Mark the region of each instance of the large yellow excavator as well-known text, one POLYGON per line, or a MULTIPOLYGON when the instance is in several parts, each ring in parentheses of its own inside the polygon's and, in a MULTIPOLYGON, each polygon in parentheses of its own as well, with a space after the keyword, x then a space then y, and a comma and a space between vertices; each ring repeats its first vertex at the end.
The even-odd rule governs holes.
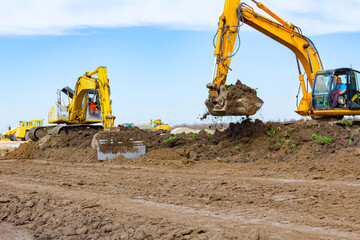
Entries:
MULTIPOLYGON (((314 44, 310 39, 303 35, 301 29, 293 24, 285 21, 271 11, 261 3, 253 0, 257 7, 261 9, 269 15, 272 19, 255 12, 253 8, 240 0, 225 0, 224 13, 220 16, 215 51, 215 59, 212 82, 206 85, 209 89, 209 99, 205 102, 210 114, 219 116, 236 115, 251 115, 255 113, 249 114, 245 110, 252 108, 251 104, 244 99, 234 99, 228 100, 226 97, 228 91, 225 86, 236 39, 239 33, 240 26, 244 23, 248 25, 285 46, 295 53, 297 63, 299 72, 299 78, 303 96, 295 112, 302 116, 317 117, 342 117, 346 115, 360 115, 360 72, 350 68, 341 68, 328 70, 324 70, 319 54, 314 44), (342 99, 332 96, 332 90, 336 85, 339 78, 346 87, 346 91, 342 99), (305 74, 311 89, 306 88, 305 74), (301 69, 300 62, 305 73, 303 74, 301 69)), ((255 106, 258 110, 261 106, 255 106)))
MULTIPOLYGON (((49 110, 48 119, 48 123, 58 124, 56 128, 51 128, 51 133, 56 135, 63 133, 67 134, 71 131, 78 131, 85 128, 95 128, 99 130, 114 126, 114 121, 115 117, 112 113, 110 95, 110 90, 109 81, 107 77, 107 72, 106 67, 98 67, 95 71, 89 72, 78 78, 73 91, 69 86, 57 91, 57 95, 58 97, 57 104, 49 110), (61 92, 65 93, 70 101, 69 105, 62 104, 61 92), (89 125, 96 123, 102 123, 102 126, 98 125, 89 125), (97 78, 93 76, 97 74, 97 78)), ((30 139, 37 140, 47 134, 48 127, 39 127, 31 130, 29 133, 30 139)))

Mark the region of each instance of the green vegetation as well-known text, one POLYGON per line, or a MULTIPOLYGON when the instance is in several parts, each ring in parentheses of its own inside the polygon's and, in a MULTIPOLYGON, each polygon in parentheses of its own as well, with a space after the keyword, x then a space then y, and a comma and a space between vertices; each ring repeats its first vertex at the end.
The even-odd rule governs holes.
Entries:
POLYGON ((352 120, 348 120, 346 123, 347 126, 352 126, 353 125, 353 121, 352 120))
POLYGON ((353 142, 353 140, 351 139, 349 139, 348 143, 350 146, 353 142))
POLYGON ((243 150, 242 149, 241 145, 240 144, 238 145, 233 146, 233 148, 239 151, 243 150))
POLYGON ((338 126, 339 125, 346 126, 352 126, 353 125, 353 121, 351 120, 343 121, 345 120, 341 120, 337 121, 338 126))
POLYGON ((210 137, 214 135, 211 133, 207 133, 207 137, 211 138, 210 137))
POLYGON ((197 136, 197 134, 195 133, 193 133, 191 134, 193 139, 195 139, 197 136))
POLYGON ((327 137, 323 137, 319 136, 315 133, 313 133, 311 140, 318 142, 325 143, 331 143, 333 140, 333 138, 327 137))
POLYGON ((273 129, 271 129, 267 131, 267 135, 271 137, 274 135, 275 131, 275 129, 271 128, 273 129))
POLYGON ((357 133, 359 133, 360 132, 360 128, 359 128, 354 131, 357 133))
POLYGON ((169 137, 162 142, 172 142, 175 138, 176 140, 176 136, 171 136, 169 137))
POLYGON ((294 152, 296 148, 296 145, 295 144, 291 144, 291 152, 294 152))

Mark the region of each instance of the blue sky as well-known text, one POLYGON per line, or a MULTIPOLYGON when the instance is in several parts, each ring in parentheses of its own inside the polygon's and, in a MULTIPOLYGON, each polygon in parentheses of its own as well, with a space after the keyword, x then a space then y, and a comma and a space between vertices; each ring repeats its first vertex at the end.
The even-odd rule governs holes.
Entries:
MULTIPOLYGON (((6 11, 2 6, 8 1, 0 2, 0 42, 1 94, 3 102, 0 120, 0 132, 4 131, 8 125, 15 127, 19 120, 44 119, 47 124, 47 111, 56 103, 56 90, 65 86, 73 88, 78 77, 100 66, 107 66, 116 124, 125 122, 146 123, 152 118, 160 118, 171 125, 185 123, 197 123, 201 121, 197 118, 205 111, 204 101, 208 93, 205 86, 211 79, 214 52, 212 41, 217 25, 217 21, 223 9, 223 1, 155 0, 150 6, 147 1, 140 0, 128 1, 106 1, 109 5, 103 4, 100 9, 96 9, 97 1, 80 1, 74 4, 69 1, 16 0, 9 4, 6 11), (199 9, 204 10, 203 5, 208 8, 199 15, 199 9)), ((237 79, 254 88, 258 88, 258 94, 265 102, 264 107, 254 116, 263 120, 279 120, 300 118, 293 112, 296 108, 296 96, 299 84, 297 69, 294 54, 286 48, 263 35, 244 26, 241 30, 241 48, 231 63, 232 72, 230 72, 227 83, 234 83, 237 79)), ((306 35, 312 39, 319 51, 325 69, 344 67, 360 68, 360 21, 357 15, 346 14, 338 18, 328 18, 324 11, 336 6, 339 15, 346 11, 345 7, 351 7, 350 13, 360 9, 360 1, 349 0, 340 6, 334 1, 316 1, 315 6, 322 9, 320 13, 314 10, 314 3, 311 9, 306 8, 312 1, 291 1, 275 0, 262 2, 285 19, 301 27, 306 35)), ((225 121, 235 121, 240 118, 234 117, 225 121)))

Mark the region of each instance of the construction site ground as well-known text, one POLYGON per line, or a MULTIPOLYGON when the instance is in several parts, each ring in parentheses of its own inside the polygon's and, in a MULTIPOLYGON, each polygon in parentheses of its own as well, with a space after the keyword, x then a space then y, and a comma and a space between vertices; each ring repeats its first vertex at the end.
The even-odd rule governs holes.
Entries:
POLYGON ((245 120, 213 135, 206 133, 178 135, 174 137, 152 133, 141 133, 133 129, 133 137, 143 138, 148 150, 148 154, 136 159, 127 159, 119 157, 111 161, 97 162, 95 151, 89 146, 93 133, 82 133, 82 142, 76 137, 52 137, 39 143, 27 142, 0 160, 0 225, 1 239, 249 239, 360 239, 360 126, 353 121, 332 123, 312 121, 300 121, 287 124, 245 120))

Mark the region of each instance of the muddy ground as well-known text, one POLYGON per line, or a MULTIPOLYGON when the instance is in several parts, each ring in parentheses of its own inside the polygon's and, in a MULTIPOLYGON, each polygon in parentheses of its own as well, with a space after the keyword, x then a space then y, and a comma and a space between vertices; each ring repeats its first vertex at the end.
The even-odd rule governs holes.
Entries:
POLYGON ((96 161, 96 153, 91 147, 91 139, 95 132, 83 132, 75 136, 48 137, 38 142, 26 143, 0 161, 0 218, 2 222, 0 229, 8 229, 12 235, 12 227, 33 239, 360 239, 360 127, 356 121, 325 122, 311 121, 300 121, 289 123, 264 123, 258 120, 245 119, 242 123, 231 124, 225 131, 216 131, 213 135, 205 133, 173 135, 129 129, 125 135, 135 140, 141 139, 147 147, 148 154, 132 160, 119 157, 113 161, 101 162, 96 161))

